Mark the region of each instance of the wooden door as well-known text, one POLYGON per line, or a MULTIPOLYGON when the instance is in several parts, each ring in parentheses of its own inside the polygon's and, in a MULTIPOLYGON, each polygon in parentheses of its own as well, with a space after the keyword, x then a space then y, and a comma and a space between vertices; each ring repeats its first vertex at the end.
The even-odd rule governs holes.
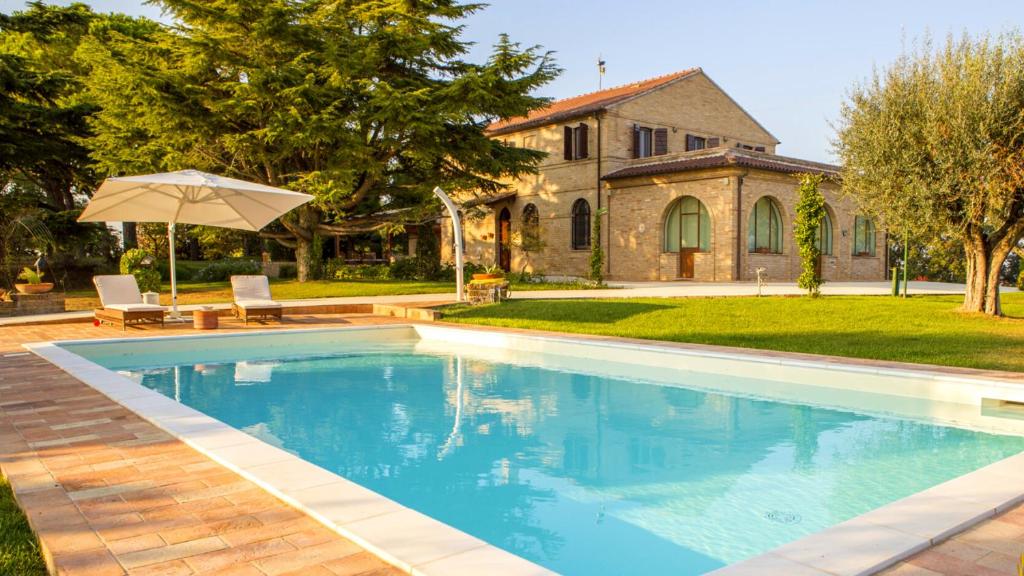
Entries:
POLYGON ((509 272, 511 269, 511 215, 508 209, 504 208, 500 214, 498 224, 498 264, 502 270, 509 272))
POLYGON ((680 254, 679 271, 679 277, 685 279, 690 279, 694 278, 695 258, 695 254, 700 250, 696 248, 681 248, 679 254, 680 254))

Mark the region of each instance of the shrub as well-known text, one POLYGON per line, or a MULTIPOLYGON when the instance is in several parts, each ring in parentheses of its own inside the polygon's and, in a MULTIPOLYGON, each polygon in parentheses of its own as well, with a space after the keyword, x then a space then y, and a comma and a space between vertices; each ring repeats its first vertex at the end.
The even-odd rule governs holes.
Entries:
POLYGON ((262 270, 260 265, 257 262, 245 260, 224 260, 210 263, 198 272, 195 279, 200 281, 213 282, 228 281, 232 275, 249 275, 260 274, 262 270))
POLYGON ((293 279, 297 277, 297 266, 292 264, 284 264, 279 267, 278 277, 281 279, 293 279))
MULTIPOLYGON (((209 261, 178 260, 175 267, 176 277, 178 281, 188 281, 195 280, 200 272, 209 265, 209 261)), ((169 262, 162 260, 156 263, 155 267, 161 274, 163 281, 170 281, 169 262)))
POLYGON ((161 285, 161 276, 158 270, 152 267, 152 264, 142 264, 148 258, 152 263, 153 257, 149 252, 143 249, 136 248, 126 251, 122 256, 120 260, 120 274, 130 274, 135 276, 138 286, 141 292, 159 292, 161 285))
POLYGON ((593 218, 591 240, 591 252, 589 262, 590 271, 589 275, 589 279, 598 285, 602 285, 604 279, 603 275, 605 255, 601 243, 601 219, 607 212, 607 208, 603 208, 594 212, 593 218))
POLYGON ((342 265, 337 267, 334 274, 334 279, 339 280, 385 280, 390 278, 390 269, 387 265, 379 264, 361 264, 359 265, 342 265))
POLYGON ((391 264, 390 269, 390 277, 397 280, 423 280, 427 278, 422 272, 419 258, 406 258, 398 260, 391 264))
POLYGON ((1022 269, 1017 279, 1016 286, 1018 289, 1024 291, 1024 269, 1022 269))

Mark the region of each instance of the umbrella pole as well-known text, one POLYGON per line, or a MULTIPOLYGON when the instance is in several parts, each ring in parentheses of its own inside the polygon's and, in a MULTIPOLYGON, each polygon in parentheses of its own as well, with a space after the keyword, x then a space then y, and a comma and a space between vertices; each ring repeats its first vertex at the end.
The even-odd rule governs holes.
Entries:
POLYGON ((180 318, 177 305, 176 269, 175 258, 175 223, 171 222, 168 226, 169 255, 170 259, 170 274, 172 298, 172 309, 170 317, 175 318, 180 318))

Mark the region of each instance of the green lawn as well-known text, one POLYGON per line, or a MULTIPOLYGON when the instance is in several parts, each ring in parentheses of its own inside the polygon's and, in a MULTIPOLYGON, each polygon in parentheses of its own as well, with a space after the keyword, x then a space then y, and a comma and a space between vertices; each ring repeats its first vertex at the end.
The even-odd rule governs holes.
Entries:
MULTIPOLYGON (((455 287, 454 282, 379 280, 362 280, 340 281, 324 280, 301 283, 294 280, 274 280, 271 287, 273 296, 280 300, 314 298, 449 293, 454 295, 455 287)), ((178 286, 178 305, 228 303, 232 301, 230 282, 181 282, 178 286)), ((99 299, 94 289, 67 292, 66 306, 68 310, 85 310, 99 306, 99 299)), ((512 284, 512 290, 547 290, 580 288, 579 284, 550 282, 546 283, 512 284)), ((165 282, 161 290, 161 302, 170 306, 170 284, 165 282)))
POLYGON ((754 348, 965 367, 1024 371, 1024 293, 1004 294, 1005 319, 957 312, 961 296, 917 296, 907 300, 878 296, 827 296, 816 299, 794 297, 585 300, 561 301, 512 301, 476 307, 453 306, 446 309, 445 320, 452 322, 754 348))
POLYGON ((0 475, 0 574, 7 575, 30 576, 36 575, 45 576, 47 572, 34 535, 29 527, 28 523, 15 501, 7 480, 0 475))

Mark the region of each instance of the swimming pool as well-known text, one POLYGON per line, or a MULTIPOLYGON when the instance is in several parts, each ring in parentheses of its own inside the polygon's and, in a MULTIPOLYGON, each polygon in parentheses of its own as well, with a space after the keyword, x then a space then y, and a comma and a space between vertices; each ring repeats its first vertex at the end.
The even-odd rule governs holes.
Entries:
MULTIPOLYGON (((974 399, 945 394, 956 402, 940 402, 921 392, 926 386, 909 375, 888 376, 867 370, 736 359, 666 349, 495 335, 491 332, 422 326, 89 343, 63 343, 60 347, 291 454, 515 555, 564 574, 654 573, 670 567, 678 574, 700 574, 755 556, 1024 451, 1021 420, 983 412, 974 399)), ((931 381, 929 390, 953 384, 931 381)))

